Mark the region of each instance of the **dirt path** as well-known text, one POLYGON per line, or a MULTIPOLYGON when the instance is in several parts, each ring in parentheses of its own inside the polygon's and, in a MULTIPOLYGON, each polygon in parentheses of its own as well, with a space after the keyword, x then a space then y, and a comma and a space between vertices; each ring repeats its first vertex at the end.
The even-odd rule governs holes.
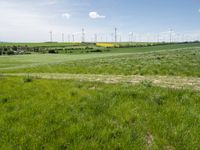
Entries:
POLYGON ((128 76, 120 75, 113 75, 85 74, 70 74, 52 73, 13 73, 9 74, 1 74, 1 76, 28 76, 28 75, 32 77, 46 79, 53 79, 68 80, 72 80, 85 81, 94 82, 113 83, 124 83, 137 84, 142 82, 143 81, 147 81, 150 83, 151 83, 156 86, 166 87, 180 89, 189 89, 196 90, 200 91, 200 78, 196 77, 189 77, 169 76, 148 76, 132 75, 128 76))

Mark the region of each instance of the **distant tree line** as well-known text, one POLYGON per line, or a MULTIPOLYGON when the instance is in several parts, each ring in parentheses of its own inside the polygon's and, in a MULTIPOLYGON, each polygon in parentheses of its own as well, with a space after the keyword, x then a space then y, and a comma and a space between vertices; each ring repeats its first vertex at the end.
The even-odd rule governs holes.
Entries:
POLYGON ((35 53, 43 53, 43 54, 47 53, 51 54, 66 53, 85 53, 96 52, 100 52, 107 51, 107 49, 100 48, 89 45, 83 44, 85 45, 80 46, 66 47, 59 47, 61 46, 56 47, 48 46, 50 47, 44 46, 42 46, 30 47, 26 45, 24 46, 17 45, 19 46, 13 45, 15 46, 0 46, 0 55, 19 55, 35 53))
POLYGON ((13 55, 17 54, 15 55, 20 54, 24 54, 28 52, 27 49, 28 51, 28 46, 1 46, 0 49, 0 55, 13 55))

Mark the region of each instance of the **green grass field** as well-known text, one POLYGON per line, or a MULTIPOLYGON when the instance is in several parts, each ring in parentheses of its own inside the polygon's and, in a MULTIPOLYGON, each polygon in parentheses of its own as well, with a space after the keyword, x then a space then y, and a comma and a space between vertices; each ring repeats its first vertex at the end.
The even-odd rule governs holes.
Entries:
POLYGON ((147 87, 143 85, 132 86, 127 84, 122 85, 118 84, 112 84, 108 85, 99 83, 89 83, 72 81, 42 80, 34 80, 30 83, 24 83, 23 78, 1 78, 0 83, 2 86, 0 92, 0 131, 0 144, 1 149, 94 149, 130 149, 134 147, 134 149, 145 149, 149 147, 153 149, 199 149, 199 130, 200 96, 199 92, 195 92, 182 90, 176 90, 152 87, 147 87))
POLYGON ((78 54, 57 54, 53 55, 41 54, 9 56, 0 56, 0 149, 90 149, 164 149, 168 150, 181 149, 200 149, 200 115, 200 44, 176 44, 169 45, 135 48, 116 48, 104 53, 78 54))
POLYGON ((94 54, 75 54, 71 55, 59 54, 40 54, 26 55, 8 56, 2 56, 0 59, 0 73, 2 70, 6 70, 6 72, 10 70, 13 70, 21 68, 28 68, 36 66, 36 67, 45 65, 44 66, 52 64, 60 64, 65 62, 82 60, 87 59, 93 59, 101 57, 109 57, 114 56, 125 55, 122 53, 118 53, 114 54, 110 53, 104 53, 100 54, 96 53, 94 54))
POLYGON ((191 76, 200 77, 200 48, 196 44, 192 44, 187 47, 183 48, 184 45, 161 46, 156 47, 140 48, 128 48, 124 53, 122 49, 115 49, 119 52, 112 53, 113 49, 110 53, 106 53, 98 54, 99 53, 91 54, 63 55, 37 55, 11 56, 13 57, 7 56, 0 58, 0 72, 18 72, 41 73, 68 73, 97 74, 136 75, 166 75, 187 76, 191 76))

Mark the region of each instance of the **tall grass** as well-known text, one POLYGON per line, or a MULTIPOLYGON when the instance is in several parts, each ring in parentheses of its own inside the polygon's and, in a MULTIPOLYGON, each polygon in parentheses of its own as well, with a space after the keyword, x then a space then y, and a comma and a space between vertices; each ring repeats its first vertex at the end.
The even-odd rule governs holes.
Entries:
POLYGON ((200 126, 199 110, 200 104, 200 93, 186 90, 175 90, 142 85, 132 86, 128 84, 109 84, 109 85, 98 83, 83 83, 74 81, 36 80, 28 84, 21 82, 23 78, 13 78, 5 78, 0 81, 1 88, 0 93, 0 148, 3 149, 134 149, 199 149, 200 135, 199 137, 200 126))
POLYGON ((40 72, 49 73, 67 73, 90 74, 113 74, 120 75, 118 74, 127 75, 159 75, 182 76, 191 76, 200 77, 200 48, 195 48, 191 49, 187 49, 172 51, 153 52, 149 53, 132 54, 126 55, 114 56, 99 58, 93 58, 88 56, 88 59, 80 60, 80 59, 64 62, 52 64, 32 67, 21 69, 16 69, 4 70, 4 72, 28 72, 33 73, 31 72, 42 73, 40 72))

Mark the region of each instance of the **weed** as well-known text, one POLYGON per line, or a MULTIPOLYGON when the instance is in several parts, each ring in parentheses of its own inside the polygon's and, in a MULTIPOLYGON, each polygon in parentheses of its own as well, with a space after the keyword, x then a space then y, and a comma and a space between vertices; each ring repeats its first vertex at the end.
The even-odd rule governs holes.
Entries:
POLYGON ((24 77, 23 80, 24 83, 28 83, 33 81, 33 77, 29 75, 28 75, 24 77))
POLYGON ((78 95, 78 91, 76 90, 72 90, 71 92, 70 90, 70 95, 73 97, 77 95, 78 95))
POLYGON ((153 85, 152 81, 148 80, 143 80, 139 83, 143 86, 149 88, 153 86, 153 85))
POLYGON ((0 98, 0 103, 4 104, 8 102, 8 98, 2 98, 1 100, 0 98))
POLYGON ((152 101, 158 105, 163 105, 164 103, 164 101, 165 97, 161 95, 157 94, 152 97, 152 101))

